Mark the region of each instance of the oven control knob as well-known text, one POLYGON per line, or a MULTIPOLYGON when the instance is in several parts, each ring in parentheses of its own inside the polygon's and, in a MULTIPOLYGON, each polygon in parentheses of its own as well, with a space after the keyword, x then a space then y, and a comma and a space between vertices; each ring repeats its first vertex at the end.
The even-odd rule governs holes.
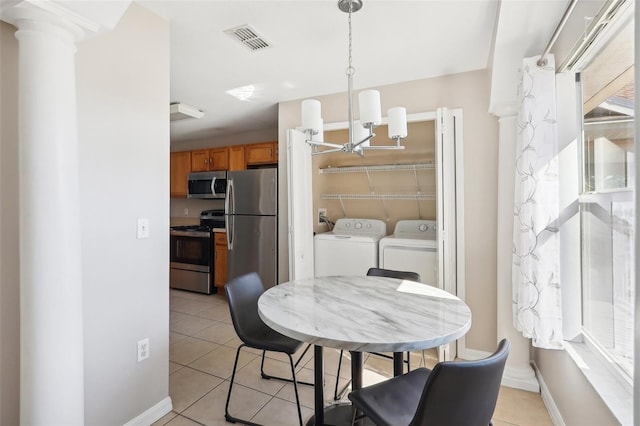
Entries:
POLYGON ((362 223, 358 222, 355 223, 355 228, 357 229, 361 229, 362 227, 362 223))
POLYGON ((346 228, 350 228, 351 226, 351 225, 348 221, 345 225, 346 228))
POLYGON ((428 230, 428 226, 425 224, 420 224, 419 227, 419 231, 423 232, 428 230))

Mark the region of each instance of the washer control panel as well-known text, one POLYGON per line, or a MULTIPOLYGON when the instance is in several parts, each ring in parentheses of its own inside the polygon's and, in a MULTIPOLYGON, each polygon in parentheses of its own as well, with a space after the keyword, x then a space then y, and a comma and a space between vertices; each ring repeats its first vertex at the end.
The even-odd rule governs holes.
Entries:
POLYGON ((333 229, 334 234, 368 235, 373 235, 386 236, 386 224, 384 221, 376 219, 341 218, 337 220, 333 229))

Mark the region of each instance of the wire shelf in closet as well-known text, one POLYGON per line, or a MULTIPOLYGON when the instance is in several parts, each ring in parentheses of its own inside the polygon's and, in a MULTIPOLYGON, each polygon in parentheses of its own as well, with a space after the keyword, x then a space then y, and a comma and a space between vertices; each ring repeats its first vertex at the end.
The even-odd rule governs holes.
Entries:
POLYGON ((436 200, 436 193, 410 194, 343 194, 335 193, 333 194, 321 194, 321 199, 332 200, 372 200, 376 199, 381 200, 436 200))
POLYGON ((372 165, 364 166, 351 166, 329 167, 320 169, 319 172, 322 174, 347 173, 378 172, 376 171, 384 172, 388 171, 415 170, 424 170, 435 169, 435 162, 428 162, 426 163, 404 164, 372 165))

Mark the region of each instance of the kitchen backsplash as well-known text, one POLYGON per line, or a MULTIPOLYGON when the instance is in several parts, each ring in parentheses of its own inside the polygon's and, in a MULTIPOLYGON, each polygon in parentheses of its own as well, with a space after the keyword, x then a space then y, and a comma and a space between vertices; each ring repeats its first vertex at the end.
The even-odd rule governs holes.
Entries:
POLYGON ((175 226, 196 224, 199 223, 200 214, 203 210, 216 209, 224 209, 224 200, 208 200, 198 199, 176 198, 170 198, 170 225, 175 226))

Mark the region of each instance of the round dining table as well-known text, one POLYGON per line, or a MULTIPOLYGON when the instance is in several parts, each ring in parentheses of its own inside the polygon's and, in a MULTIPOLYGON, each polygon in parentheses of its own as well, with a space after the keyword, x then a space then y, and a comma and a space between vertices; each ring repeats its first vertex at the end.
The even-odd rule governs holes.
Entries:
POLYGON ((314 345, 314 415, 307 424, 332 425, 349 424, 353 409, 347 404, 335 404, 324 408, 323 371, 323 346, 351 351, 352 390, 362 387, 362 352, 394 352, 394 375, 402 373, 402 352, 426 349, 447 344, 463 336, 471 327, 471 310, 461 299, 445 291, 426 284, 392 278, 367 276, 330 276, 294 280, 272 287, 262 294, 258 302, 259 315, 268 326, 284 335, 314 345))

